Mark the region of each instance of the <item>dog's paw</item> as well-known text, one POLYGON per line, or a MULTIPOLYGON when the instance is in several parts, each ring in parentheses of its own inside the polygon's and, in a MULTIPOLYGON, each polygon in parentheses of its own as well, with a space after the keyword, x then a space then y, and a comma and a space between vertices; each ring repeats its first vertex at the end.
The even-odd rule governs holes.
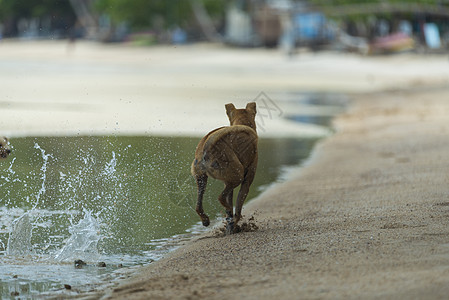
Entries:
POLYGON ((228 221, 226 225, 226 229, 225 231, 226 235, 230 235, 234 233, 235 222, 232 220, 230 221, 228 221))
POLYGON ((202 221, 203 226, 207 227, 208 226, 210 225, 210 221, 209 218, 207 218, 202 221))

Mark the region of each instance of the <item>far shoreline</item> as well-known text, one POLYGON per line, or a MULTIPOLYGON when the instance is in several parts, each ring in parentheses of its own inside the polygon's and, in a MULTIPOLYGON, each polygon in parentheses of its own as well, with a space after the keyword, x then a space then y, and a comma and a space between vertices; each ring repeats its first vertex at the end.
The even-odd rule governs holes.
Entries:
MULTIPOLYGON (((110 134, 127 135, 179 135, 202 136, 209 129, 227 124, 223 105, 229 102, 242 107, 262 92, 276 100, 279 93, 303 92, 334 93, 347 95, 385 91, 432 84, 443 86, 449 84, 448 71, 443 66, 447 61, 445 56, 424 56, 413 54, 406 54, 387 56, 362 56, 354 54, 330 52, 304 53, 289 59, 279 50, 229 48, 221 45, 195 44, 174 48, 169 46, 135 47, 124 45, 105 45, 88 42, 79 42, 73 52, 68 55, 65 50, 66 43, 59 41, 30 41, 24 42, 4 40, 1 44, 0 65, 4 71, 0 76, 0 81, 4 84, 0 95, 4 99, 0 105, 4 113, 0 122, 3 134, 12 137, 62 135, 106 135, 110 134)), ((260 132, 260 136, 313 136, 326 134, 322 129, 308 126, 302 127, 280 119, 272 119, 270 132, 260 132)), ((287 112, 288 103, 282 102, 287 112)))

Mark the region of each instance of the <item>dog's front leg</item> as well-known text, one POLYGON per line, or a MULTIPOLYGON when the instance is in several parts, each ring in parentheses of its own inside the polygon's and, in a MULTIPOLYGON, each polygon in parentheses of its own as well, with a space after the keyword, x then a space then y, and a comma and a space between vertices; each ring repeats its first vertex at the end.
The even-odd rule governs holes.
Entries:
POLYGON ((234 231, 233 209, 233 188, 228 194, 226 198, 228 206, 229 207, 232 209, 226 211, 227 215, 226 222, 227 220, 226 229, 226 234, 229 235, 233 233, 234 231))
POLYGON ((200 217, 202 221, 203 226, 209 226, 210 222, 210 220, 208 216, 204 213, 202 202, 203 200, 203 196, 206 188, 208 176, 204 174, 205 175, 202 175, 196 176, 196 180, 198 188, 198 197, 197 201, 196 210, 197 213, 200 217))
POLYGON ((226 183, 225 184, 225 188, 221 194, 220 193, 219 199, 220 203, 225 207, 226 213, 226 219, 227 223, 226 228, 226 234, 232 234, 234 229, 233 212, 233 190, 237 184, 233 184, 228 182, 226 183))
POLYGON ((231 207, 230 208, 230 210, 226 210, 227 218, 227 219, 232 220, 233 216, 233 189, 231 189, 231 191, 227 194, 226 198, 227 204, 228 205, 227 208, 231 207))

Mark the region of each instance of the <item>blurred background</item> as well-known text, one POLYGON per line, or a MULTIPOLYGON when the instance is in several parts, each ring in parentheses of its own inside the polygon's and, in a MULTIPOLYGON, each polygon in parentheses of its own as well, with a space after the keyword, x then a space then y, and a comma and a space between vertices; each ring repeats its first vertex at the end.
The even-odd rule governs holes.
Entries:
MULTIPOLYGON (((309 155, 318 140, 333 133, 332 118, 343 111, 352 98, 362 98, 370 93, 396 92, 398 98, 404 89, 438 88, 446 98, 449 85, 448 51, 449 43, 449 1, 397 1, 313 0, 307 1, 275 0, 0 0, 0 134, 10 137, 13 153, 0 164, 0 297, 31 295, 64 289, 64 284, 77 285, 102 282, 102 275, 125 266, 148 263, 180 245, 179 239, 187 239, 203 230, 195 211, 196 185, 190 173, 190 166, 198 139, 214 128, 229 124, 223 105, 232 102, 240 109, 250 101, 256 101, 260 157, 257 175, 248 198, 255 198, 272 184, 285 179, 289 171, 298 167, 309 155), (109 269, 103 272, 94 267, 74 271, 73 260, 83 258, 92 266, 99 260, 107 263, 109 269), (73 240, 88 248, 84 251, 73 251, 73 240), (25 236, 26 240, 13 244, 13 236, 25 236)), ((218 221, 224 212, 217 199, 223 183, 210 180, 205 197, 205 210, 218 221)))
POLYGON ((391 52, 415 49, 421 51, 446 51, 449 44, 449 1, 441 0, 370 0, 366 1, 348 0, 311 0, 307 1, 291 0, 172 0, 168 1, 158 0, 147 1, 143 0, 130 1, 122 0, 32 0, 26 1, 0 0, 0 38, 41 39, 87 39, 107 43, 127 42, 140 45, 192 43, 202 41, 220 42, 242 47, 284 47, 289 53, 300 47, 307 47, 314 50, 330 48, 366 53, 391 52))

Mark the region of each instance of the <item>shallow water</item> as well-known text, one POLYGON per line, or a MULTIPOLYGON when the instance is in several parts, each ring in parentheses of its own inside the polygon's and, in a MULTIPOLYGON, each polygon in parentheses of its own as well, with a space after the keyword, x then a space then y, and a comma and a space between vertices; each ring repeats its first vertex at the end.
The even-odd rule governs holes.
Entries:
MULTIPOLYGON (((0 199, 0 292, 1 298, 30 296, 51 290, 60 289, 66 284, 79 286, 101 282, 109 274, 124 267, 147 263, 157 259, 177 245, 179 241, 204 230, 195 211, 196 185, 190 174, 190 166, 195 148, 200 138, 172 137, 43 137, 37 138, 16 138, 12 140, 13 154, 0 164, 0 188, 2 192, 0 199), (78 259, 86 261, 88 266, 76 270, 73 262, 78 259), (106 263, 106 267, 95 266, 100 261, 106 263)), ((296 164, 308 156, 317 139, 260 139, 259 144, 259 162, 258 171, 247 199, 253 198, 279 177, 282 166, 296 164)), ((210 179, 204 201, 205 211, 212 217, 220 218, 225 212, 216 198, 222 189, 222 183, 210 179)))

